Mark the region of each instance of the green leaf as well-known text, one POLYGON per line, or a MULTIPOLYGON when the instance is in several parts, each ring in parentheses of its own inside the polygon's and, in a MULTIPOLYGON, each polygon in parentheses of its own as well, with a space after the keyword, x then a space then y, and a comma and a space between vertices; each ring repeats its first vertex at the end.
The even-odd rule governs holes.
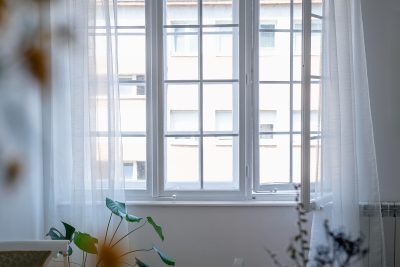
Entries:
POLYGON ((139 267, 149 267, 149 266, 137 258, 135 258, 136 262, 136 265, 139 267))
POLYGON ((71 241, 72 241, 72 238, 75 231, 75 228, 72 226, 64 222, 61 223, 64 225, 64 226, 66 234, 65 235, 65 239, 71 241))
POLYGON ((49 237, 53 240, 66 240, 66 239, 61 233, 59 230, 53 227, 51 227, 49 231, 46 235, 47 236, 51 236, 49 237))
POLYGON ((129 222, 140 222, 143 218, 135 216, 136 215, 126 214, 125 219, 129 222))
POLYGON ((157 225, 152 218, 153 217, 148 216, 147 219, 148 223, 153 226, 154 229, 157 233, 161 239, 163 241, 164 241, 164 237, 161 226, 157 225))
POLYGON ((96 244, 98 243, 98 239, 95 238, 86 233, 82 233, 77 231, 74 236, 74 240, 73 240, 76 246, 83 251, 89 253, 94 254, 98 254, 96 244))
POLYGON ((170 266, 175 266, 175 261, 173 260, 169 257, 163 252, 158 249, 157 247, 153 246, 153 249, 157 252, 161 259, 164 263, 170 266))
POLYGON ((68 256, 71 256, 73 252, 73 251, 71 246, 68 246, 68 251, 67 249, 68 256))
POLYGON ((125 203, 120 202, 116 201, 111 200, 113 199, 107 198, 106 199, 106 205, 109 210, 116 215, 120 217, 125 217, 126 213, 126 208, 125 203))

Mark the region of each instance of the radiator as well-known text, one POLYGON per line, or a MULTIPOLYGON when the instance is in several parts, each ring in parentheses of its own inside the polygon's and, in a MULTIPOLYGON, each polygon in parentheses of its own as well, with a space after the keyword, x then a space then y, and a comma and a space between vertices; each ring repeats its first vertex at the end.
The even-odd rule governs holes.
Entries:
MULTIPOLYGON (((381 209, 383 220, 384 233, 386 254, 386 261, 387 267, 400 267, 400 202, 381 202, 381 209)), ((369 216, 368 207, 364 207, 363 211, 363 217, 362 221, 363 227, 369 227, 371 223, 369 216)), ((364 266, 373 267, 368 265, 368 259, 364 265, 364 266)), ((368 240, 365 241, 369 242, 368 240)))

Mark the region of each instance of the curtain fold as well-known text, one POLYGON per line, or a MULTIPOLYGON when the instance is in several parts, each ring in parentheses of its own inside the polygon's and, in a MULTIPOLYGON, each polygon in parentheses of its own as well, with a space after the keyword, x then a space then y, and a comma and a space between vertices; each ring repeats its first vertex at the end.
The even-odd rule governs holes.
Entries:
POLYGON ((119 91, 117 71, 117 40, 115 31, 116 17, 116 8, 115 1, 103 0, 64 0, 54 1, 51 11, 52 25, 68 24, 72 39, 54 39, 52 46, 52 70, 51 131, 48 139, 51 150, 51 170, 47 189, 46 226, 59 226, 62 220, 75 226, 79 231, 86 232, 101 239, 107 224, 110 214, 105 205, 105 198, 109 197, 118 201, 124 202, 124 187, 120 125, 119 91))
POLYGON ((316 247, 325 241, 325 233, 322 228, 324 219, 328 219, 333 229, 342 229, 353 237, 364 236, 366 244, 369 248, 369 257, 359 266, 385 266, 382 220, 380 206, 379 186, 370 103, 362 17, 360 0, 324 0, 324 18, 322 48, 322 172, 322 181, 316 186, 317 192, 316 205, 320 209, 314 212, 311 237, 311 249, 315 252, 316 247), (369 227, 363 227, 366 220, 369 227))

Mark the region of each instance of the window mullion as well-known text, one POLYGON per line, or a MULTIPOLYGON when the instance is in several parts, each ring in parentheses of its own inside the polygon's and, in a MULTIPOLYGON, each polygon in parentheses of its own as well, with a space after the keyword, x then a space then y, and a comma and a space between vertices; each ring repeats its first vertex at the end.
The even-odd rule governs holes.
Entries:
POLYGON ((164 159, 163 120, 163 96, 164 92, 162 83, 163 77, 163 27, 163 1, 161 0, 156 1, 148 0, 151 4, 151 33, 152 41, 151 45, 152 53, 151 57, 152 83, 151 92, 152 90, 152 114, 150 115, 152 119, 152 149, 153 171, 151 192, 153 197, 158 197, 160 191, 163 187, 163 180, 164 174, 163 165, 164 159))
POLYGON ((200 189, 204 189, 204 162, 203 155, 204 157, 203 148, 203 44, 202 40, 203 34, 203 20, 202 16, 203 10, 202 0, 198 0, 198 11, 199 33, 199 42, 198 49, 199 60, 198 58, 199 66, 199 129, 200 133, 199 142, 199 167, 200 189))
POLYGON ((311 0, 303 0, 303 35, 302 58, 302 95, 301 99, 302 111, 302 118, 301 122, 302 126, 302 132, 301 143, 302 147, 301 164, 301 179, 302 185, 301 196, 301 200, 306 210, 309 210, 310 206, 310 109, 311 95, 310 91, 311 79, 311 11, 311 0))

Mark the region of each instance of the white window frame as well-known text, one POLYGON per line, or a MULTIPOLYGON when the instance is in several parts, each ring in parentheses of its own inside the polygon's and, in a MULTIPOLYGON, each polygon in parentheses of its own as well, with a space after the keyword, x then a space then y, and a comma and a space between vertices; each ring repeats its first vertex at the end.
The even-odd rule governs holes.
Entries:
MULTIPOLYGON (((156 201, 169 200, 228 201, 246 201, 250 200, 281 201, 294 200, 294 191, 283 194, 261 190, 257 186, 258 165, 257 161, 258 145, 258 90, 258 61, 259 51, 258 40, 259 28, 254 26, 259 24, 259 0, 239 1, 239 45, 240 49, 239 56, 239 110, 238 114, 239 124, 239 190, 232 191, 220 190, 186 191, 169 191, 164 189, 164 115, 164 96, 163 51, 164 47, 163 32, 163 16, 164 0, 145 0, 146 22, 146 55, 147 61, 146 72, 147 152, 146 160, 147 182, 146 190, 126 190, 128 200, 152 200, 156 201)), ((304 204, 309 208, 310 195, 310 85, 312 77, 310 73, 311 39, 311 0, 303 0, 302 83, 302 129, 301 134, 302 146, 301 197, 304 204)), ((293 35, 291 39, 291 53, 293 53, 293 35)), ((201 13, 198 19, 201 26, 201 13)), ((293 21, 290 28, 293 34, 293 21)), ((198 0, 200 6, 203 0, 198 0)))

